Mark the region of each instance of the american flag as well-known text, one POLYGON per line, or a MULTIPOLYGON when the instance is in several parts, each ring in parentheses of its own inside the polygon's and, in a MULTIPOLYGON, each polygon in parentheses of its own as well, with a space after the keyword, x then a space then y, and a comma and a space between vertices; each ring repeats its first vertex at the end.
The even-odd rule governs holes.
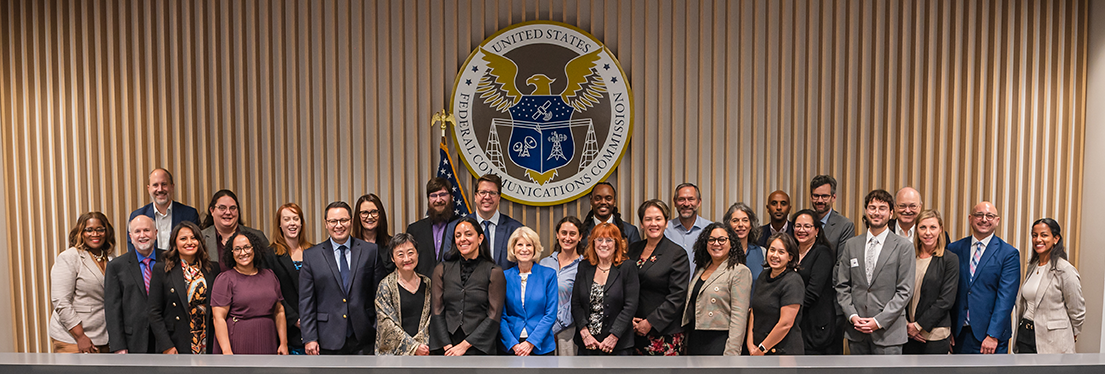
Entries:
POLYGON ((450 157, 447 146, 443 140, 440 144, 439 148, 440 152, 440 160, 436 175, 449 181, 452 196, 455 208, 454 213, 458 216, 467 216, 471 211, 465 194, 456 177, 456 171, 450 157))

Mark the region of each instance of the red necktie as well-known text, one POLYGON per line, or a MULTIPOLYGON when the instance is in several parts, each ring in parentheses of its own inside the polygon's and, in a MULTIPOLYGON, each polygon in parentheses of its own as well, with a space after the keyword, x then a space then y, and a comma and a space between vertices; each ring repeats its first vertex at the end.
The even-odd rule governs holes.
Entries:
POLYGON ((151 267, 152 258, 147 258, 142 260, 143 265, 142 270, 145 288, 148 295, 150 285, 151 271, 152 265, 151 267))

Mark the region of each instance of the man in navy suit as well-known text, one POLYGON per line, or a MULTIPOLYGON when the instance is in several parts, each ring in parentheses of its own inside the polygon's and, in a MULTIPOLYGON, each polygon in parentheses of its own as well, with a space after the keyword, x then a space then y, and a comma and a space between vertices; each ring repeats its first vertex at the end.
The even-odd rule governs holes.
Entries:
MULTIPOLYGON (((147 190, 151 198, 152 202, 132 212, 128 219, 128 222, 140 215, 145 215, 154 220, 157 232, 156 247, 162 252, 170 247, 168 242, 172 229, 177 226, 180 222, 189 221, 200 225, 197 209, 172 200, 175 186, 171 173, 164 168, 158 168, 149 173, 147 190)), ((128 250, 132 251, 136 250, 128 236, 128 250)))
POLYGON ((1008 341, 1012 336, 1011 315, 1019 289, 1020 277, 1020 251, 993 234, 1001 221, 997 210, 992 203, 984 201, 976 205, 968 217, 971 224, 972 235, 950 244, 947 249, 960 257, 960 276, 957 299, 952 311, 953 327, 953 344, 956 353, 991 354, 1008 352, 1008 341))
MULTIPOLYGON (((499 212, 499 207, 501 198, 500 193, 502 185, 501 178, 493 174, 487 174, 477 180, 475 196, 476 212, 469 215, 480 223, 485 233, 485 239, 489 244, 494 262, 504 270, 515 267, 516 263, 508 260, 507 241, 515 230, 523 226, 519 221, 499 212)), ((446 230, 446 235, 451 238, 455 225, 453 221, 446 230)), ((452 240, 448 239, 443 252, 447 253, 451 246, 452 240)))
POLYGON ((307 354, 357 354, 374 352, 376 333, 375 295, 378 286, 386 271, 383 263, 380 259, 377 245, 351 237, 352 209, 347 203, 339 201, 328 204, 324 214, 326 228, 330 238, 303 252, 303 264, 300 270, 300 316, 302 336, 307 354))

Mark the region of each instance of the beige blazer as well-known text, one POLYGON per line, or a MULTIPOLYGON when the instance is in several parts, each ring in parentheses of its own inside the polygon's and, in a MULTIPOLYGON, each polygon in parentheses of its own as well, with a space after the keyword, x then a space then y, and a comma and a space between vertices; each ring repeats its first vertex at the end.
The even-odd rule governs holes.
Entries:
MULTIPOLYGON (((48 326, 48 333, 51 338, 74 345, 76 341, 68 331, 80 323, 85 333, 96 346, 108 344, 108 336, 106 327, 104 307, 104 275, 88 252, 71 247, 59 254, 51 270, 51 301, 53 308, 48 326)), ((108 261, 114 257, 109 255, 108 261)))
MULTIPOLYGON (((1042 273, 1035 301, 1036 307, 1033 318, 1037 352, 1042 354, 1053 353, 1075 353, 1075 336, 1079 335, 1085 316, 1085 306, 1080 284, 1080 275, 1072 264, 1061 258, 1053 258, 1050 265, 1044 264, 1046 273, 1042 273)), ((1024 298, 1023 291, 1017 297, 1017 323, 1024 315, 1026 306, 1030 301, 1024 298)), ((1029 264, 1026 275, 1036 271, 1037 263, 1029 264)))
MULTIPOLYGON (((707 278, 695 300, 689 300, 690 292, 684 309, 682 325, 690 324, 690 313, 694 313, 695 321, 694 330, 729 330, 729 335, 725 345, 724 356, 740 356, 747 330, 752 281, 750 270, 742 263, 730 268, 727 261, 723 263, 707 278)), ((698 267, 687 290, 693 290, 694 285, 701 277, 705 269, 698 267)))

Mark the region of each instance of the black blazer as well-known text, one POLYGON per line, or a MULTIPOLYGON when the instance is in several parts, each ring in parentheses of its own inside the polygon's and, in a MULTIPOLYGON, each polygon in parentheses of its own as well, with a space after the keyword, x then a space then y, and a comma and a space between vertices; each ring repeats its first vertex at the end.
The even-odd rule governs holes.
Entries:
POLYGON ((279 282, 283 299, 283 303, 286 320, 286 332, 287 342, 290 347, 302 348, 305 344, 302 337, 300 328, 296 327, 296 322, 300 320, 299 307, 299 272, 296 268, 289 254, 277 255, 271 249, 265 252, 266 262, 272 269, 279 282))
MULTIPOLYGON (((758 228, 760 235, 757 243, 756 244, 763 248, 768 248, 767 242, 771 235, 771 231, 770 222, 758 228)), ((788 223, 785 231, 793 237, 794 233, 794 228, 792 223, 788 223)))
POLYGON ((956 300, 958 288, 960 266, 958 256, 953 252, 945 250, 943 256, 933 256, 931 260, 919 290, 914 289, 914 297, 919 297, 917 308, 913 318, 906 319, 910 322, 917 322, 923 330, 930 331, 937 327, 951 327, 951 310, 956 300))
MULTIPOLYGON (((149 317, 151 329, 155 338, 155 346, 158 353, 176 347, 179 354, 190 354, 192 339, 188 309, 187 285, 185 284, 183 272, 180 264, 175 264, 167 274, 164 270, 164 263, 160 263, 152 270, 149 300, 149 317)), ((211 289, 216 276, 221 272, 218 262, 211 261, 208 268, 203 273, 207 286, 206 294, 208 311, 206 321, 206 353, 211 353, 213 348, 215 333, 212 320, 212 312, 210 306, 211 289)))
MULTIPOLYGON (((639 280, 640 292, 635 317, 647 319, 652 326, 652 332, 661 335, 670 335, 682 331, 683 310, 687 297, 690 274, 688 255, 682 247, 667 238, 663 237, 652 254, 637 271, 639 280)), ((628 246, 629 259, 625 262, 631 263, 635 266, 647 243, 646 239, 628 246)))
MULTIPOLYGON (((598 341, 603 341, 610 333, 619 338, 614 350, 622 350, 632 348, 635 343, 632 331, 632 319, 637 309, 640 286, 636 264, 631 260, 626 260, 620 265, 611 267, 604 288, 602 331, 598 334, 591 332, 593 337, 598 341)), ((579 262, 572 300, 572 315, 577 331, 574 337, 575 344, 582 349, 584 345, 579 330, 588 326, 589 316, 591 308, 590 292, 596 270, 596 266, 585 260, 579 262)))
POLYGON ((829 246, 815 244, 801 261, 798 273, 801 277, 805 285, 805 296, 802 304, 803 316, 800 325, 806 348, 820 349, 832 343, 835 327, 836 313, 834 307, 836 296, 832 276, 834 270, 836 255, 829 246))
MULTIPOLYGON (((109 262, 106 268, 104 289, 105 315, 111 351, 126 350, 130 353, 161 353, 159 352, 148 352, 151 332, 149 320, 149 307, 148 296, 139 261, 135 251, 130 251, 109 262)), ((153 248, 155 261, 151 267, 151 291, 153 273, 163 268, 163 255, 160 250, 153 248)))
MULTIPOLYGON (((407 228, 407 233, 412 235, 417 243, 416 248, 418 255, 418 264, 415 270, 418 273, 431 278, 437 265, 443 260, 437 256, 437 251, 435 248, 435 239, 433 233, 433 224, 430 218, 427 217, 410 224, 407 228)), ((454 225, 457 217, 453 216, 446 224, 442 234, 442 248, 441 253, 443 258, 448 247, 444 241, 451 241, 449 228, 454 225)), ((387 257, 390 258, 391 253, 387 252, 387 257)))
POLYGON ((440 350, 451 343, 451 335, 460 330, 473 347, 486 354, 496 354, 496 350, 505 295, 506 282, 502 268, 488 260, 477 257, 475 268, 467 282, 461 283, 462 259, 453 260, 440 263, 436 268, 431 278, 432 296, 432 313, 429 327, 430 343, 428 348, 432 351, 440 350))
MULTIPOLYGON (((636 226, 622 220, 620 213, 616 211, 613 213, 614 221, 619 229, 622 237, 627 240, 628 245, 641 241, 640 233, 636 226)), ((588 213, 582 221, 584 227, 580 228, 581 232, 581 239, 578 243, 588 243, 588 238, 595 225, 593 211, 588 213)))

